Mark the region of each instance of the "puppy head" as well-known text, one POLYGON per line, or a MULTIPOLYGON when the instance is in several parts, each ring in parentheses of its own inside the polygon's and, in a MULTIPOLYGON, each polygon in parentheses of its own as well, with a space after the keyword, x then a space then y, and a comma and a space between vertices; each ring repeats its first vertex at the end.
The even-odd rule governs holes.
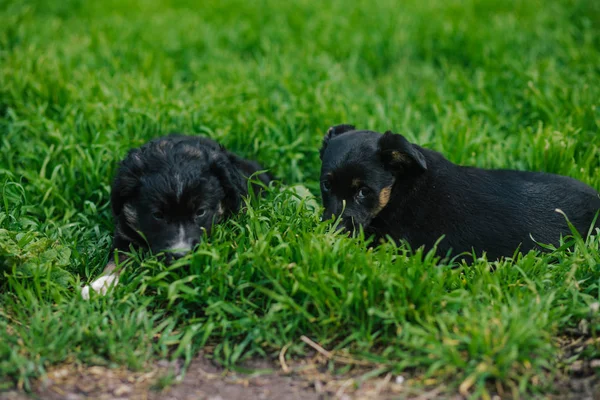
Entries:
POLYGON ((113 186, 112 201, 113 210, 116 220, 116 235, 140 246, 147 247, 154 253, 167 251, 170 257, 181 257, 196 246, 204 234, 209 235, 214 224, 239 208, 242 196, 246 193, 244 182, 238 171, 232 165, 227 154, 223 149, 192 142, 192 145, 167 139, 161 141, 153 142, 139 149, 131 151, 122 163, 113 186))
POLYGON ((395 183, 408 177, 419 175, 428 169, 425 158, 418 148, 410 143, 402 136, 388 131, 384 134, 370 131, 356 130, 352 125, 339 125, 330 128, 325 136, 320 153, 322 162, 321 177, 321 193, 325 209, 322 219, 325 220, 342 215, 342 228, 352 230, 360 226, 367 227, 371 222, 389 203, 395 183))
POLYGON ((218 222, 222 219, 224 212, 223 204, 224 196, 224 191, 217 177, 208 175, 204 177, 191 171, 187 174, 176 173, 172 175, 161 173, 144 176, 140 179, 140 184, 137 194, 124 205, 122 214, 124 222, 130 227, 135 229, 145 240, 149 248, 155 253, 165 251, 177 258, 187 253, 197 245, 204 234, 210 234, 213 224, 218 222))

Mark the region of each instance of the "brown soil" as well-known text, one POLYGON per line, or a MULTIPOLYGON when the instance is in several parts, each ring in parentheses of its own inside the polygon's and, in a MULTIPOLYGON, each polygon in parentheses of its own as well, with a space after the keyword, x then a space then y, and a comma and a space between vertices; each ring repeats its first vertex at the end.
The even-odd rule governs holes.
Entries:
POLYGON ((590 360, 580 356, 590 347, 597 348, 600 342, 600 338, 591 338, 586 336, 587 332, 575 331, 572 336, 566 336, 556 339, 561 351, 561 359, 579 359, 569 365, 564 376, 560 377, 556 386, 559 393, 547 397, 548 399, 553 400, 563 399, 568 400, 600 400, 600 359, 594 359, 590 360))
MULTIPOLYGON (((46 378, 35 383, 33 394, 27 395, 23 391, 0 392, 0 400, 46 399, 51 400, 109 399, 156 400, 226 400, 283 399, 288 400, 357 399, 462 399, 460 395, 445 390, 440 382, 394 376, 390 374, 363 380, 364 375, 373 370, 373 366, 358 365, 348 374, 342 376, 332 375, 327 370, 328 356, 317 352, 313 356, 300 360, 276 361, 254 360, 243 365, 245 372, 231 372, 216 365, 205 356, 201 354, 192 362, 182 379, 181 369, 182 363, 162 361, 155 364, 146 372, 133 372, 123 368, 112 369, 96 366, 84 366, 74 363, 57 366, 50 369, 46 378), (434 387, 428 390, 420 389, 424 387, 434 387)), ((600 360, 594 360, 581 363, 576 362, 557 385, 558 392, 543 397, 547 399, 600 400, 600 377, 595 366, 600 360)), ((493 395, 493 399, 510 398, 506 393, 503 397, 493 395)))
POLYGON ((334 376, 325 371, 323 358, 319 353, 313 357, 298 361, 287 361, 284 368, 279 362, 255 360, 244 365, 249 373, 227 371, 213 363, 203 355, 199 355, 190 365, 183 378, 178 380, 181 368, 181 362, 159 362, 148 372, 132 372, 123 368, 111 369, 104 367, 67 364, 50 369, 46 378, 36 383, 33 393, 28 395, 21 391, 13 391, 0 394, 2 400, 46 399, 51 400, 111 399, 152 400, 237 400, 271 399, 275 400, 378 399, 412 398, 417 399, 458 399, 460 396, 444 395, 440 388, 427 391, 411 388, 411 380, 406 381, 390 374, 361 382, 361 377, 370 370, 363 367, 354 368, 354 373, 343 376, 334 376), (157 385, 167 376, 176 378, 164 381, 170 385, 162 391, 157 385))

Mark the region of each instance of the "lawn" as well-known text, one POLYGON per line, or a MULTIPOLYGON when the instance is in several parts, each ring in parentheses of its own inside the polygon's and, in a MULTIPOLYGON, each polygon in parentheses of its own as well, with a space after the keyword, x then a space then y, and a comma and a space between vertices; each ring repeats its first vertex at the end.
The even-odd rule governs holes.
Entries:
MULTIPOLYGON (((318 148, 328 126, 342 122, 380 131, 391 129, 422 145, 443 152, 451 161, 475 166, 552 172, 572 176, 600 190, 600 2, 589 0, 526 0, 314 1, 238 0, 182 1, 39 1, 0 1, 0 390, 15 387, 27 389, 52 366, 70 362, 143 370, 155 360, 181 358, 189 363, 202 348, 209 348, 213 360, 230 369, 251 358, 276 358, 285 346, 287 359, 306 355, 313 349, 300 339, 303 335, 335 354, 372 366, 368 376, 405 374, 415 385, 438 386, 478 398, 500 393, 525 396, 552 394, 559 378, 600 357, 600 240, 565 239, 574 249, 560 248, 546 255, 534 252, 499 262, 482 260, 453 269, 433 255, 389 243, 370 249, 367 238, 338 236, 320 217, 318 148), (131 148, 170 131, 209 135, 239 154, 258 160, 284 181, 261 201, 249 198, 246 212, 222 225, 189 258, 168 267, 151 257, 136 256, 113 295, 82 302, 78 289, 99 275, 106 262, 111 241, 110 184, 119 160, 131 148), (317 199, 295 194, 288 186, 302 183, 317 199), (574 341, 581 344, 574 353, 564 346, 574 341)), ((331 359, 330 371, 347 374, 349 366, 331 359)))

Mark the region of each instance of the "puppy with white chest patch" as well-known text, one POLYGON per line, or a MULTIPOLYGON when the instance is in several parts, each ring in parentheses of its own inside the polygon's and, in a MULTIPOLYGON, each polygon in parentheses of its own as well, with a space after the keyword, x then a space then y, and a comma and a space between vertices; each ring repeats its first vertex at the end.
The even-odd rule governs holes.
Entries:
MULTIPOLYGON (((130 151, 120 165, 112 186, 111 203, 115 224, 114 239, 110 255, 117 253, 120 261, 124 260, 131 245, 157 253, 165 252, 166 261, 182 257, 196 246, 204 235, 209 235, 213 226, 239 210, 244 196, 248 195, 248 180, 250 176, 263 169, 257 162, 243 159, 225 149, 213 140, 203 137, 179 135, 175 134, 153 140, 139 148, 130 151)), ((103 276, 82 289, 82 296, 87 299, 91 290, 105 294, 108 288, 119 282, 115 264, 112 260, 105 268, 103 276)), ((272 179, 269 173, 262 173, 254 177, 267 186, 272 179)), ((260 191, 260 186, 254 183, 249 186, 255 192, 260 191)))
POLYGON ((504 170, 487 170, 453 164, 439 153, 411 143, 401 135, 390 132, 383 134, 371 131, 357 130, 352 125, 340 125, 329 128, 320 152, 322 162, 321 189, 325 209, 323 220, 340 217, 342 228, 351 231, 361 226, 367 235, 374 235, 377 240, 390 236, 393 240, 406 240, 412 248, 431 249, 440 238, 444 236, 437 249, 443 256, 450 251, 455 254, 475 251, 479 255, 486 251, 489 260, 512 255, 518 249, 524 252, 540 247, 535 242, 557 245, 561 236, 572 234, 564 218, 557 210, 564 212, 582 236, 586 236, 600 208, 600 195, 592 188, 572 178, 546 173, 504 170))

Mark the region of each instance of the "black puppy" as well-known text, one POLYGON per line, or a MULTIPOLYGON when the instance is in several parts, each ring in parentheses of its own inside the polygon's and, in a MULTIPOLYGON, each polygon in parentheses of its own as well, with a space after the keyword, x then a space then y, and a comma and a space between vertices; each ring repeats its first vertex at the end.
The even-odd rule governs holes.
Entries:
MULTIPOLYGON (((153 140, 139 148, 130 151, 120 165, 112 186, 111 202, 115 225, 113 244, 111 255, 117 250, 120 260, 124 260, 123 252, 129 251, 131 245, 158 253, 165 251, 168 259, 181 257, 194 248, 204 234, 210 234, 212 226, 240 209, 243 197, 248 194, 248 178, 263 168, 255 162, 243 159, 227 151, 219 144, 208 138, 175 134, 153 140)), ((82 290, 82 297, 89 298, 89 288, 104 294, 108 287, 118 282, 118 274, 114 273, 116 266, 111 260, 105 268, 104 275, 82 290)), ((272 179, 268 173, 261 173, 256 177, 267 186, 272 179)), ((251 189, 256 192, 260 189, 260 185, 252 184, 251 189)))
POLYGON ((382 134, 373 131, 357 130, 352 125, 339 125, 329 129, 324 139, 320 154, 322 162, 321 189, 325 209, 323 220, 341 216, 342 227, 349 230, 362 226, 366 234, 374 235, 378 241, 387 235, 396 240, 406 240, 412 248, 424 247, 430 250, 441 236, 445 235, 438 247, 438 253, 444 255, 450 250, 455 254, 473 251, 479 254, 485 251, 490 260, 513 255, 517 248, 524 252, 536 248, 535 242, 558 245, 559 237, 571 234, 564 217, 555 210, 562 210, 581 234, 586 235, 600 207, 600 195, 592 188, 574 179, 553 174, 504 170, 487 170, 456 165, 444 158, 440 153, 409 143, 403 136, 389 132, 382 134))

